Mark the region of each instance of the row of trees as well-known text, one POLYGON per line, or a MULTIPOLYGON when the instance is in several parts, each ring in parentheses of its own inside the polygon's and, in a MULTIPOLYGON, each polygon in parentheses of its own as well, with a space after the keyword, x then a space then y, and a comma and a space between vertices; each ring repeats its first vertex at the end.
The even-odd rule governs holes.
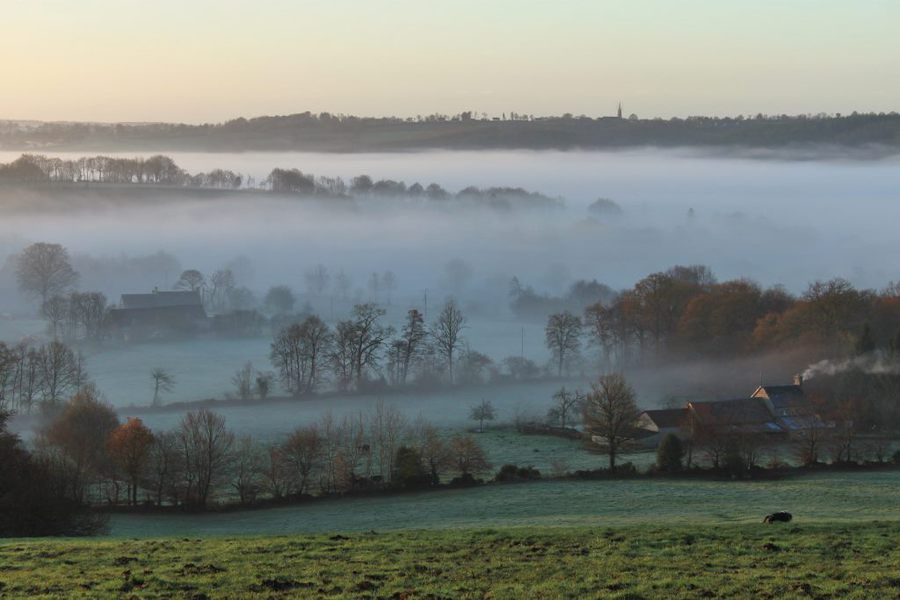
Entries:
POLYGON ((247 436, 238 436, 228 428, 223 417, 206 409, 186 413, 178 425, 169 431, 152 432, 140 419, 130 418, 122 424, 111 407, 102 401, 91 386, 83 387, 39 434, 37 455, 59 474, 66 496, 80 502, 117 504, 147 502, 159 506, 181 506, 202 509, 217 501, 251 504, 264 497, 276 500, 314 495, 332 495, 375 488, 438 485, 447 474, 456 474, 465 481, 490 467, 482 449, 470 435, 442 436, 434 426, 420 419, 411 423, 395 409, 380 402, 370 411, 338 420, 327 414, 317 422, 299 427, 282 439, 272 443, 262 443, 247 436))
POLYGON ((0 412, 29 413, 39 407, 45 410, 52 410, 58 407, 78 389, 88 382, 83 356, 60 341, 52 341, 41 345, 31 345, 24 342, 11 347, 0 341, 0 412))
POLYGON ((217 124, 137 124, 43 123, 36 126, 0 128, 0 143, 11 149, 75 144, 131 150, 152 147, 215 151, 283 150, 385 150, 438 148, 471 150, 478 148, 580 149, 634 146, 741 145, 748 147, 780 147, 812 144, 861 146, 882 144, 895 145, 900 129, 900 116, 896 113, 871 113, 796 115, 740 115, 736 117, 704 117, 639 119, 633 114, 624 119, 567 114, 537 117, 509 111, 490 118, 483 112, 465 111, 457 114, 436 114, 407 117, 365 117, 308 112, 289 115, 240 118, 217 124))
POLYGON ((707 266, 675 267, 647 276, 625 291, 587 306, 581 316, 565 311, 551 315, 547 327, 547 342, 559 366, 564 367, 567 355, 574 360, 585 341, 598 350, 603 365, 608 368, 621 368, 638 363, 688 357, 731 357, 787 348, 802 348, 819 357, 844 356, 860 351, 880 349, 893 352, 900 346, 900 286, 891 283, 883 291, 859 290, 843 279, 812 282, 803 294, 795 296, 778 286, 766 288, 746 279, 718 282, 707 266))
POLYGON ((232 189, 241 187, 244 177, 229 170, 216 169, 207 173, 190 174, 176 164, 172 158, 162 155, 155 155, 148 158, 117 158, 105 156, 83 157, 71 160, 32 154, 24 154, 10 165, 0 165, 0 182, 23 183, 71 183, 84 182, 93 183, 148 184, 205 187, 232 189))
MULTIPOLYGON (((83 157, 71 160, 24 153, 20 158, 10 164, 0 164, 0 183, 26 184, 49 183, 80 183, 146 184, 231 189, 239 189, 246 183, 252 187, 253 181, 229 170, 219 169, 192 175, 177 165, 171 157, 157 154, 148 158, 116 158, 104 156, 83 157)), ((276 193, 322 196, 332 198, 367 197, 405 198, 418 200, 439 201, 455 200, 459 203, 505 210, 516 208, 560 208, 563 204, 562 200, 520 188, 506 187, 481 188, 469 186, 453 194, 434 182, 426 186, 417 183, 407 186, 406 182, 382 179, 374 181, 368 174, 352 178, 349 184, 339 177, 312 176, 297 169, 274 168, 262 182, 262 187, 276 193)))
MULTIPOLYGON (((355 305, 350 319, 338 322, 333 329, 317 316, 311 315, 300 323, 285 327, 276 336, 272 344, 270 357, 285 388, 295 396, 314 392, 327 376, 331 374, 338 389, 359 388, 368 380, 383 377, 383 365, 387 381, 393 385, 406 385, 415 374, 417 381, 444 376, 451 385, 458 380, 458 363, 464 347, 462 332, 466 325, 466 318, 452 298, 446 302, 434 322, 428 327, 421 312, 416 309, 409 310, 405 321, 399 332, 381 323, 386 311, 371 303, 355 305)), ((480 375, 488 359, 479 353, 465 350, 466 378, 480 375)))
POLYGON ((507 210, 515 208, 562 208, 563 200, 520 188, 506 187, 479 188, 475 186, 468 186, 455 193, 449 192, 435 182, 424 186, 417 182, 407 186, 405 182, 386 179, 374 180, 369 175, 362 175, 352 178, 349 184, 339 177, 316 177, 296 169, 274 168, 262 184, 275 193, 345 197, 402 198, 440 202, 453 200, 458 203, 507 210))
POLYGON ((198 270, 190 269, 183 271, 174 284, 174 289, 196 292, 200 295, 202 301, 208 310, 221 313, 231 311, 250 310, 256 306, 257 301, 252 291, 245 286, 239 285, 236 275, 231 268, 225 267, 212 272, 208 277, 198 270))
MULTIPOLYGON (((289 315, 296 310, 298 299, 294 291, 288 285, 277 285, 270 287, 259 304, 249 289, 237 285, 236 277, 232 269, 226 267, 215 271, 208 277, 198 270, 192 269, 183 271, 174 285, 175 289, 199 292, 206 305, 212 310, 238 309, 243 310, 260 306, 269 314, 275 316, 289 315)), ((319 264, 305 272, 303 276, 307 295, 313 299, 319 300, 330 294, 332 298, 344 302, 350 299, 352 288, 352 281, 342 270, 333 276, 324 265, 319 264)), ((383 294, 387 303, 391 305, 392 295, 398 288, 397 276, 391 271, 387 270, 382 273, 372 272, 366 282, 370 299, 374 300, 383 294)), ((363 292, 357 291, 357 295, 361 296, 363 292)))

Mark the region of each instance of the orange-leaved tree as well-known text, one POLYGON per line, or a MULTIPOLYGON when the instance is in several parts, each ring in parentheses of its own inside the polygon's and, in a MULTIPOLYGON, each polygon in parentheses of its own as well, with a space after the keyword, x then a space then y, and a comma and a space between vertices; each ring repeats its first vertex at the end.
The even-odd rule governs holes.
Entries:
POLYGON ((132 505, 137 505, 137 497, 138 481, 147 461, 154 438, 150 429, 138 418, 128 418, 127 422, 114 429, 107 440, 107 448, 110 458, 123 473, 127 479, 129 500, 132 505))

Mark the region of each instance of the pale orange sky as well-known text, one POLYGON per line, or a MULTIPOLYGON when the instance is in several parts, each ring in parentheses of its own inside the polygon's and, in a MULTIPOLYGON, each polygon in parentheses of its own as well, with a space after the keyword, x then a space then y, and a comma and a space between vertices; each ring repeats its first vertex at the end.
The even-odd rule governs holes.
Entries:
POLYGON ((897 110, 900 98, 900 2, 881 0, 704 1, 634 0, 485 1, 221 0, 3 0, 0 27, 0 118, 59 120, 216 122, 233 117, 306 111, 401 116, 467 110, 540 114, 582 113, 594 116, 613 113, 617 100, 641 116, 874 111, 897 110))

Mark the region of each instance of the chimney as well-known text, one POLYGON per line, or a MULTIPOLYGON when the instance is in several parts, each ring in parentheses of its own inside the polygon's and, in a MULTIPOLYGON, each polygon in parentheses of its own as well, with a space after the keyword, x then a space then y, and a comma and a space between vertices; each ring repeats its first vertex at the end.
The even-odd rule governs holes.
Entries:
POLYGON ((803 385, 803 375, 801 374, 795 374, 793 378, 793 384, 796 386, 802 387, 803 385))

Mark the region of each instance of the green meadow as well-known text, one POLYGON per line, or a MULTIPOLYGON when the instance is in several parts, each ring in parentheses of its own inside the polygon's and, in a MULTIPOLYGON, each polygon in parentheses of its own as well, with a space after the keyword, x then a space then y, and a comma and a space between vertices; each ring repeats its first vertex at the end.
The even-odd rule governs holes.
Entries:
POLYGON ((257 598, 290 597, 400 598, 551 598, 566 597, 653 598, 896 598, 900 591, 900 523, 879 521, 805 524, 799 521, 790 524, 656 525, 488 528, 250 537, 77 540, 9 540, 0 546, 0 595, 10 597, 53 598, 257 598))

